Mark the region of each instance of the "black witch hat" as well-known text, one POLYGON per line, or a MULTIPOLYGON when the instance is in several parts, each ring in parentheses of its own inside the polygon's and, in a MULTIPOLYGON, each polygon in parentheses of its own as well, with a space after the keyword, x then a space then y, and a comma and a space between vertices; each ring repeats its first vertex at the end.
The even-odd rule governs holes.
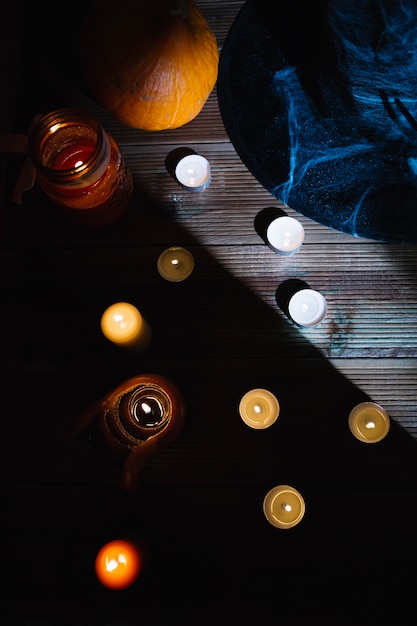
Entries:
POLYGON ((271 3, 266 0, 248 0, 239 13, 225 41, 220 60, 218 87, 219 104, 227 132, 239 156, 258 181, 284 204, 326 226, 361 237, 395 243, 417 243, 417 3, 413 0, 316 0, 295 0, 271 3))

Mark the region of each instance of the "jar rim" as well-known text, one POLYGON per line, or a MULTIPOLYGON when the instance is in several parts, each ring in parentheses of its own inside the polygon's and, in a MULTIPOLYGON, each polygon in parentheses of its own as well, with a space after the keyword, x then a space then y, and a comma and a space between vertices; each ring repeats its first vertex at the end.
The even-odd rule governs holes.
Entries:
POLYGON ((60 181, 70 182, 77 178, 84 173, 90 170, 102 153, 104 146, 104 132, 101 126, 96 119, 81 109, 68 107, 54 110, 46 114, 35 120, 29 130, 28 136, 29 154, 37 170, 42 174, 53 177, 60 181), (95 137, 95 145, 93 151, 80 164, 75 167, 63 169, 59 169, 48 167, 40 156, 42 149, 56 132, 57 132, 65 126, 77 126, 91 129, 95 137))

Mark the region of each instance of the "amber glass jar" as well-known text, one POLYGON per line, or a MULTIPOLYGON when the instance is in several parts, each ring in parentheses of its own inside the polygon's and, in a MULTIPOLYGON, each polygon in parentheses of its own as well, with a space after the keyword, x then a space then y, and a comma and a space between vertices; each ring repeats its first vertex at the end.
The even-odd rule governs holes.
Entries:
POLYGON ((39 184, 47 196, 67 215, 80 225, 96 228, 106 227, 119 219, 126 209, 133 190, 133 181, 124 159, 114 139, 101 126, 96 120, 83 111, 74 109, 59 109, 46 114, 33 124, 29 132, 29 147, 30 155, 36 169, 39 184))
POLYGON ((150 457, 166 446, 173 442, 183 428, 185 421, 185 404, 183 396, 176 385, 170 380, 163 376, 155 374, 141 374, 128 379, 109 392, 106 396, 87 409, 74 426, 72 434, 74 439, 82 433, 87 436, 93 446, 110 454, 122 463, 120 474, 120 485, 124 491, 131 491, 137 488, 142 470, 150 457))

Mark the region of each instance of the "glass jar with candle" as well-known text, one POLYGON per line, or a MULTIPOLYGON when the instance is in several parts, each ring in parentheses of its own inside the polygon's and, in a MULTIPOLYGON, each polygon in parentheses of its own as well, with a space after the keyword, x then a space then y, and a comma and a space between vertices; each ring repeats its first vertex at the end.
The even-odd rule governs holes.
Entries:
POLYGON ((141 472, 149 458, 157 452, 174 441, 184 426, 185 420, 185 404, 182 394, 174 383, 165 377, 157 374, 142 374, 128 379, 112 390, 103 398, 84 412, 73 429, 72 436, 77 437, 84 432, 93 445, 103 449, 121 462, 120 485, 124 491, 133 491, 137 487, 141 472))
POLYGON ((29 132, 29 147, 30 155, 37 172, 37 178, 40 186, 48 197, 67 215, 80 225, 96 228, 109 226, 121 217, 127 206, 133 190, 133 180, 118 146, 115 141, 101 126, 96 120, 84 112, 76 109, 59 109, 43 116, 35 121, 29 132))

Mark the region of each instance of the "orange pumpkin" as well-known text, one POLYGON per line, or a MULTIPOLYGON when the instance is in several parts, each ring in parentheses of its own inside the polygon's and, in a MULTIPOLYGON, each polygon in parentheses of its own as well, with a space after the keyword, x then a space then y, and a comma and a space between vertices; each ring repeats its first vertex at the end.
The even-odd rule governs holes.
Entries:
POLYGON ((215 85, 217 79, 219 60, 217 41, 205 18, 192 0, 97 0, 84 21, 80 36, 80 61, 86 84, 97 101, 122 122, 134 128, 153 131, 177 128, 189 122, 199 114, 215 85))

